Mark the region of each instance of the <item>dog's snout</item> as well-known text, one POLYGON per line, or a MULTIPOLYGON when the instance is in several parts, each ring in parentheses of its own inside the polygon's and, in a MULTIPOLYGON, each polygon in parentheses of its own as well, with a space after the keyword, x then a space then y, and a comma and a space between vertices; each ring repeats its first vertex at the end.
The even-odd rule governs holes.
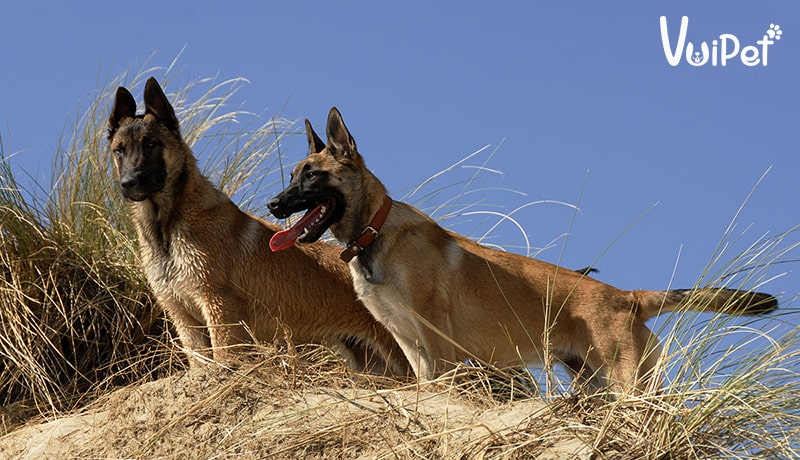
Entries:
POLYGON ((273 197, 267 204, 267 206, 271 213, 275 214, 277 216, 281 211, 281 201, 279 197, 273 197))
POLYGON ((129 190, 134 188, 138 185, 140 181, 139 174, 127 174, 120 179, 120 185, 123 190, 129 190))
POLYGON ((284 194, 279 194, 279 195, 270 200, 267 204, 269 210, 273 216, 279 219, 283 219, 289 217, 293 213, 290 209, 290 207, 287 203, 284 194))

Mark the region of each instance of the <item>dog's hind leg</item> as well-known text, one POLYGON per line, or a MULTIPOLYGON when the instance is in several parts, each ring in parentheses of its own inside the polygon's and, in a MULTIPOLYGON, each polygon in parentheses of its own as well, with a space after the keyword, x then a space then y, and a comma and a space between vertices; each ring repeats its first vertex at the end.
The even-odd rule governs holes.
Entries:
POLYGON ((632 391, 636 394, 640 394, 646 391, 656 369, 660 354, 660 347, 657 339, 643 323, 637 319, 629 320, 615 329, 621 332, 614 339, 607 334, 603 340, 595 340, 597 349, 590 352, 588 362, 601 368, 607 375, 607 385, 614 393, 623 393, 632 391))
POLYGON ((637 392, 660 391, 662 386, 663 376, 660 372, 659 362, 661 358, 662 350, 658 337, 650 331, 644 323, 640 323, 638 328, 634 329, 634 336, 633 340, 638 360, 637 366, 635 388, 637 392))
POLYGON ((607 386, 606 376, 605 373, 589 364, 587 357, 580 357, 576 355, 567 355, 560 358, 561 363, 572 377, 573 381, 573 389, 580 390, 586 389, 590 395, 604 390, 607 386))

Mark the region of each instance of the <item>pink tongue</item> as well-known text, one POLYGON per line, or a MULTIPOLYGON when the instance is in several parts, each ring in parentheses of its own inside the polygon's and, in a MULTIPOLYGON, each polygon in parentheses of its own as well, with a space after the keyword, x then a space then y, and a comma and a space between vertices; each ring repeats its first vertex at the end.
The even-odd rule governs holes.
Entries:
POLYGON ((310 210, 296 223, 292 227, 278 232, 271 238, 269 243, 270 249, 274 252, 280 251, 288 248, 294 245, 302 233, 305 228, 310 228, 314 222, 321 214, 321 210, 323 203, 310 210))

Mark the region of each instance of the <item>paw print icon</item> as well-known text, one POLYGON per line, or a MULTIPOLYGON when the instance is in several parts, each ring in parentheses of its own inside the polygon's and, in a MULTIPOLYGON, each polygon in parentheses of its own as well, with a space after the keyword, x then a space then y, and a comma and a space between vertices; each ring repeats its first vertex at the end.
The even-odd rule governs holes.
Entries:
POLYGON ((776 40, 780 40, 783 32, 778 24, 771 23, 766 33, 770 40, 771 39, 776 40))

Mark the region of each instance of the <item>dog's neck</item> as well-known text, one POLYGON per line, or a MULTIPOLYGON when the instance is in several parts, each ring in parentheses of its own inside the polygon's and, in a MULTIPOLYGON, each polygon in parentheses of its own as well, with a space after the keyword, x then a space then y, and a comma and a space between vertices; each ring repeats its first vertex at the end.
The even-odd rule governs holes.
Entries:
POLYGON ((381 229, 387 218, 392 206, 392 200, 388 195, 384 195, 382 205, 374 215, 371 221, 362 231, 357 238, 349 241, 346 248, 341 252, 340 257, 344 262, 350 262, 353 258, 361 253, 365 249, 369 247, 380 234, 381 229))
POLYGON ((363 232, 369 225, 384 203, 384 198, 387 194, 385 186, 370 172, 366 171, 358 186, 354 188, 355 192, 345 198, 347 202, 342 217, 330 227, 330 231, 338 241, 346 244, 359 238, 363 232))

